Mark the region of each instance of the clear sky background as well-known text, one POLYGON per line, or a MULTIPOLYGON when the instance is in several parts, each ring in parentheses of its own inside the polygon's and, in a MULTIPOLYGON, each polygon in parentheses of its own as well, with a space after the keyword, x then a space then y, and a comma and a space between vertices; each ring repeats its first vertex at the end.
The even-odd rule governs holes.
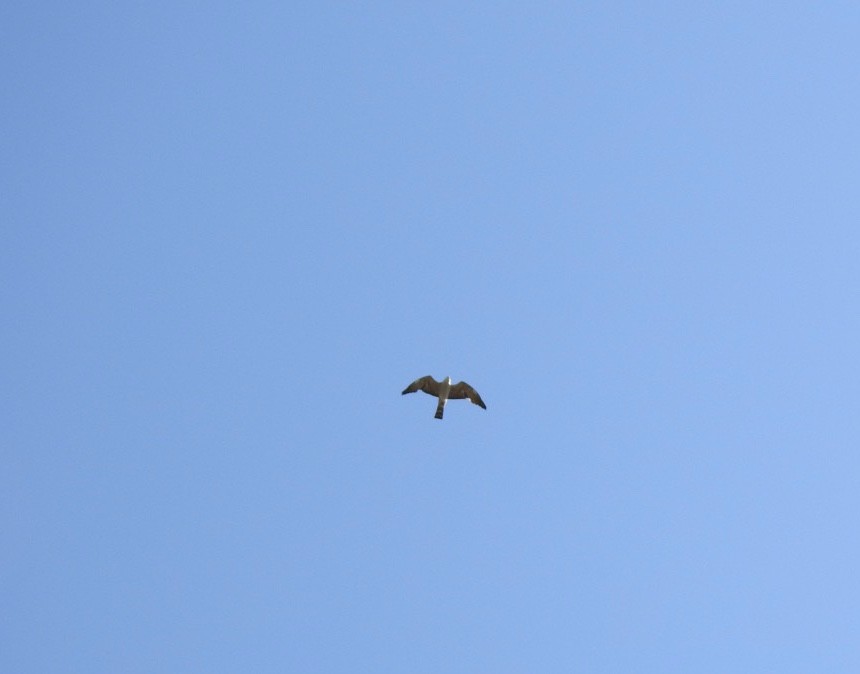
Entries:
POLYGON ((2 467, 0 473, 0 667, 3 672, 650 672, 860 672, 860 311, 860 6, 855 2, 316 2, 7 2, 0 11, 0 255, 2 467), (433 418, 435 399, 399 391, 426 373, 474 384, 489 410, 452 400, 441 423, 433 418))

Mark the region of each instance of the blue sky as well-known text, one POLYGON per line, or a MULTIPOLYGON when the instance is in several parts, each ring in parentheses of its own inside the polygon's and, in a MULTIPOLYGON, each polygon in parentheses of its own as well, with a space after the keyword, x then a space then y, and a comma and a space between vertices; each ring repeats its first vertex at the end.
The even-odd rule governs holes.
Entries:
POLYGON ((854 3, 535 2, 531 3, 32 3, 10 3, 1 10, 0 273, 3 469, 0 473, 0 670, 12 672, 854 672, 860 670, 859 384, 860 8, 854 3), (488 411, 454 400, 439 423, 430 397, 399 395, 406 384, 423 374, 467 380, 481 392, 488 411))

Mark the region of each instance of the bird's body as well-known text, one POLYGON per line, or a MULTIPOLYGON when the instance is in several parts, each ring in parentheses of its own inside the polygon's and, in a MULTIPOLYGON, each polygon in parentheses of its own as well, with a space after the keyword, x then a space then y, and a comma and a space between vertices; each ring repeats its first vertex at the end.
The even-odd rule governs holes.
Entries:
POLYGON ((462 381, 453 385, 451 378, 447 377, 441 382, 436 381, 433 377, 428 375, 417 379, 404 390, 402 394, 412 393, 420 390, 430 395, 437 397, 438 401, 435 418, 442 419, 445 405, 448 399, 460 399, 467 398, 474 404, 486 409, 486 406, 478 393, 468 384, 462 381))

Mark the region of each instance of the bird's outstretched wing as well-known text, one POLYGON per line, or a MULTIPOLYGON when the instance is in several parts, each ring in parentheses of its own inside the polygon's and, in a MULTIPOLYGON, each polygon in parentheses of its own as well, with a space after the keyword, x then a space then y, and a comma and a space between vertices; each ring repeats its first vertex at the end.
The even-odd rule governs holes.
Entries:
POLYGON ((428 375, 420 378, 411 383, 407 388, 402 391, 402 394, 412 393, 420 390, 428 394, 438 397, 440 382, 435 381, 432 376, 428 375))
POLYGON ((451 386, 448 396, 451 399, 458 399, 467 398, 474 404, 486 409, 486 406, 477 391, 465 382, 462 381, 451 386))

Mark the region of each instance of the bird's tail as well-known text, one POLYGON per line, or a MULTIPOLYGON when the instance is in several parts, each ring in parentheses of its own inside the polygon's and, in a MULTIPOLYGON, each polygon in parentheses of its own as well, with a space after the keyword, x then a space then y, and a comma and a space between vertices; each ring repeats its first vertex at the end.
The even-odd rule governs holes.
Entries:
POLYGON ((440 399, 438 403, 435 415, 435 419, 442 419, 445 405, 445 400, 440 399))

